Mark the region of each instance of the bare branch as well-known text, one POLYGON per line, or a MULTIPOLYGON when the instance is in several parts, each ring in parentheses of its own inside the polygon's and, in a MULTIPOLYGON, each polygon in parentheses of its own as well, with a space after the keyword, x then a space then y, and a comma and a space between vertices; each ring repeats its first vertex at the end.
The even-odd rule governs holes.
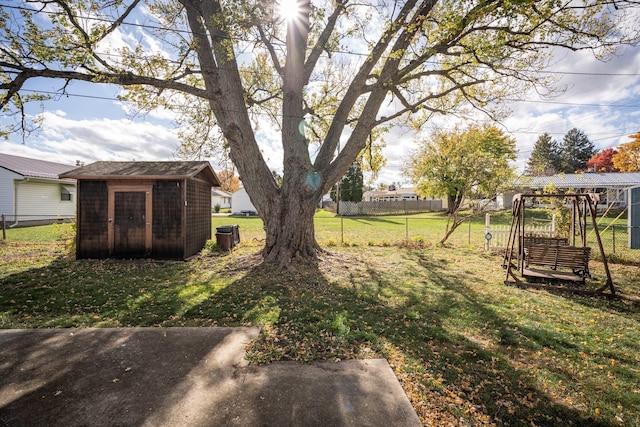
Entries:
POLYGON ((264 44, 266 46, 272 60, 274 67, 280 76, 284 75, 283 67, 281 65, 274 46, 268 38, 264 32, 264 29, 260 25, 256 25, 259 33, 260 39, 264 44))

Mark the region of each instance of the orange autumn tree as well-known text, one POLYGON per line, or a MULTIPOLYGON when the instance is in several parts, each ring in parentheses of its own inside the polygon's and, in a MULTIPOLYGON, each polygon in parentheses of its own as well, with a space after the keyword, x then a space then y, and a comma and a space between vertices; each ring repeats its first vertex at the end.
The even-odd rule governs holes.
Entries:
POLYGON ((639 132, 629 136, 634 140, 619 147, 618 152, 613 158, 613 165, 621 172, 636 172, 640 171, 640 132, 639 132))
POLYGON ((593 155, 587 163, 587 169, 592 171, 599 172, 618 172, 618 170, 613 163, 613 157, 619 152, 612 148, 607 148, 593 155))
POLYGON ((239 189, 240 189, 240 181, 238 177, 234 173, 232 170, 225 169, 217 173, 220 183, 220 187, 221 189, 230 193, 233 193, 239 189))

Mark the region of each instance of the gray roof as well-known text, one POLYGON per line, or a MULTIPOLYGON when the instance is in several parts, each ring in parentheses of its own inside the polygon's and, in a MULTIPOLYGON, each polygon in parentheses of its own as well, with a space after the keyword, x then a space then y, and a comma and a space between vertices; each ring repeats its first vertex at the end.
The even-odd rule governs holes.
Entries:
POLYGON ((624 188, 636 186, 640 186, 640 172, 620 172, 616 173, 593 173, 571 174, 560 174, 551 176, 535 177, 524 176, 519 178, 515 181, 515 187, 524 188, 542 188, 547 186, 552 182, 556 188, 571 188, 575 189, 584 188, 624 188))
POLYGON ((51 179, 58 179, 59 175, 74 168, 76 166, 57 163, 35 159, 22 157, 1 153, 0 154, 0 167, 1 167, 26 177, 44 178, 51 179))
POLYGON ((67 172, 61 175, 61 178, 88 179, 136 179, 140 178, 155 179, 185 179, 193 177, 203 171, 207 174, 212 185, 219 185, 219 181, 213 169, 208 161, 167 161, 147 162, 143 161, 123 162, 99 161, 67 172))

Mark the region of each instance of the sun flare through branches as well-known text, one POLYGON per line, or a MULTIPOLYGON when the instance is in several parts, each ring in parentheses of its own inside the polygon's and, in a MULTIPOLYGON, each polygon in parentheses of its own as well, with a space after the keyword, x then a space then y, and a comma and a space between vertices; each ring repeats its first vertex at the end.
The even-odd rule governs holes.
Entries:
POLYGON ((285 22, 289 22, 297 19, 301 10, 298 0, 280 0, 279 15, 285 22))

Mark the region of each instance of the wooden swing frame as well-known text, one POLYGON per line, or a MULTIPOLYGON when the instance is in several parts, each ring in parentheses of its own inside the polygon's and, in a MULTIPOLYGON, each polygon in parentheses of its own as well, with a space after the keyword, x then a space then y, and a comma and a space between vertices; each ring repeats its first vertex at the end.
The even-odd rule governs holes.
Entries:
POLYGON ((580 294, 603 296, 615 296, 615 290, 597 224, 596 217, 597 194, 586 193, 582 194, 518 194, 513 198, 512 220, 508 243, 502 267, 506 269, 505 284, 525 287, 564 291, 580 294), (525 230, 525 204, 541 198, 561 199, 570 205, 572 217, 569 238, 527 236, 525 230), (588 265, 592 249, 586 245, 587 234, 586 230, 588 213, 590 215, 594 231, 607 278, 604 285, 594 290, 589 290, 574 286, 562 286, 562 284, 572 283, 584 285, 587 277, 591 277, 588 265), (541 280, 545 283, 533 282, 529 280, 541 280))

